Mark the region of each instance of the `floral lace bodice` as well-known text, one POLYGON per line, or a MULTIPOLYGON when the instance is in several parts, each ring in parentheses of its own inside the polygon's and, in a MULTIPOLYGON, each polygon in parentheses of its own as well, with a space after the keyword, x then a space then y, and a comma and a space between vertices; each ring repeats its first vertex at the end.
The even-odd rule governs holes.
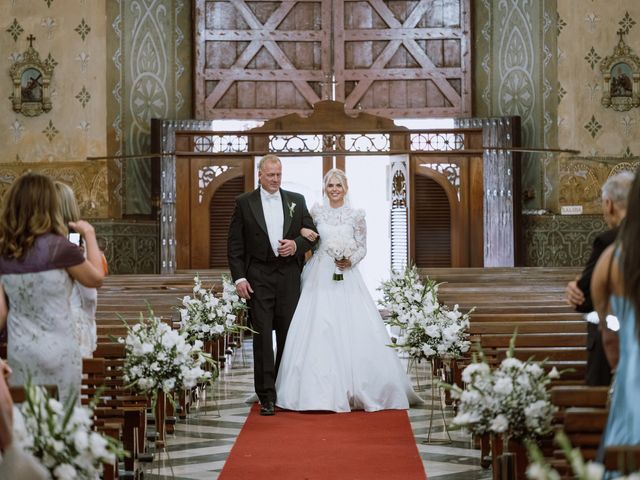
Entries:
POLYGON ((310 213, 316 225, 320 237, 317 255, 327 255, 326 243, 333 236, 352 236, 356 244, 356 249, 354 253, 350 258, 353 266, 360 262, 366 255, 366 229, 365 212, 361 209, 354 209, 349 206, 345 206, 337 208, 317 204, 312 207, 310 213))

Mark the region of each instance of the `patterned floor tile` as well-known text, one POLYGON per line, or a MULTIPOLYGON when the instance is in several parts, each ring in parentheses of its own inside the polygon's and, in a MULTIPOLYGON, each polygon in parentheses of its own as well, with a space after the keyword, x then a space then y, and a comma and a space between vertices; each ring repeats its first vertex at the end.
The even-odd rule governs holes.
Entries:
MULTIPOLYGON (((146 479, 161 480, 173 478, 179 480, 216 480, 248 414, 251 404, 246 402, 253 394, 253 373, 251 365, 251 345, 248 341, 244 346, 245 361, 244 366, 239 352, 227 361, 220 373, 220 377, 197 408, 192 411, 187 419, 176 424, 174 434, 167 437, 166 451, 161 451, 145 473, 146 479)), ((424 464, 429 480, 491 480, 491 471, 482 469, 480 465, 480 452, 472 447, 470 435, 462 430, 449 431, 450 442, 443 425, 451 423, 453 412, 450 407, 440 408, 438 403, 440 392, 431 389, 429 369, 425 363, 409 370, 414 385, 425 402, 408 412, 418 449, 424 464), (432 431, 429 437, 429 425, 432 431)))

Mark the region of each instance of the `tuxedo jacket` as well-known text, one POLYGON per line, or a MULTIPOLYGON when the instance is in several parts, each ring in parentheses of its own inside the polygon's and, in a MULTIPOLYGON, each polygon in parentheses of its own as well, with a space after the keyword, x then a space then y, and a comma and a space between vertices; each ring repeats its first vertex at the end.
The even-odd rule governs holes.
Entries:
MULTIPOLYGON (((253 259, 266 262, 274 258, 263 210, 260 188, 253 191, 245 193, 236 198, 235 206, 229 229, 228 242, 228 258, 231 274, 234 281, 240 278, 247 278, 247 270, 253 259)), ((295 241, 297 248, 294 256, 300 270, 304 263, 304 255, 314 244, 300 235, 300 230, 304 227, 317 231, 306 205, 304 195, 280 189, 283 212, 283 233, 281 238, 295 241)))
POLYGON ((599 258, 606 248, 614 242, 617 236, 618 228, 614 228, 605 231, 597 236, 593 242, 591 254, 576 284, 584 294, 585 300, 582 305, 577 306, 576 310, 584 313, 588 313, 594 310, 591 296, 590 287, 592 275, 596 264, 599 258))
MULTIPOLYGON (((606 385, 610 385, 612 377, 611 371, 602 343, 602 338, 597 324, 587 323, 587 343, 586 347, 588 352, 587 361, 587 366, 585 378, 586 384, 591 386, 606 385)), ((618 228, 614 228, 606 231, 598 235, 594 240, 591 254, 577 284, 584 294, 585 300, 582 305, 576 307, 576 311, 587 313, 594 310, 591 295, 590 287, 592 275, 596 264, 600 256, 609 245, 613 244, 617 236, 618 228)))

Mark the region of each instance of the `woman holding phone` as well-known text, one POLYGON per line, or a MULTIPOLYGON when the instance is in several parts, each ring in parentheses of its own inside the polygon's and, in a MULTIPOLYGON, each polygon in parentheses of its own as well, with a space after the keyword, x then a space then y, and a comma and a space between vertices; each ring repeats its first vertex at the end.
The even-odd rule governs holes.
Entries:
POLYGON ((79 394, 81 379, 81 358, 79 345, 75 337, 71 309, 73 279, 88 287, 100 287, 104 275, 94 229, 87 221, 70 222, 69 226, 83 237, 87 254, 67 239, 68 230, 63 221, 58 197, 53 181, 45 175, 30 172, 17 179, 6 193, 0 215, 0 298, 0 326, 7 320, 8 340, 8 362, 13 371, 11 385, 23 385, 29 375, 34 384, 57 384, 60 400, 65 402, 79 394))
MULTIPOLYGON (((97 304, 97 289, 85 286, 74 280, 71 301, 71 307, 74 320, 76 337, 80 345, 81 357, 86 358, 91 358, 96 347, 97 340, 96 323, 95 319, 97 304)), ((80 220, 80 211, 72 188, 61 181, 56 181, 55 185, 59 199, 64 224, 80 220)), ((70 230, 68 238, 70 242, 83 248, 82 239, 79 233, 70 230)), ((103 266, 106 262, 101 251, 101 259, 103 266)))

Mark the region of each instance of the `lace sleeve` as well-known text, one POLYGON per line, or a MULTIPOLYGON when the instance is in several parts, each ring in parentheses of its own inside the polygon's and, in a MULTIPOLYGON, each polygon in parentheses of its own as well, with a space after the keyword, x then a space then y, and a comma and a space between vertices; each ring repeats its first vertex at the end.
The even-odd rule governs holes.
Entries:
POLYGON ((316 203, 311 207, 311 208, 309 212, 315 224, 317 225, 318 221, 318 217, 320 216, 322 208, 320 204, 316 203))
POLYGON ((358 210, 355 212, 354 225, 354 235, 356 243, 356 250, 351 258, 352 266, 354 266, 362 260, 366 255, 367 230, 364 210, 358 210))

